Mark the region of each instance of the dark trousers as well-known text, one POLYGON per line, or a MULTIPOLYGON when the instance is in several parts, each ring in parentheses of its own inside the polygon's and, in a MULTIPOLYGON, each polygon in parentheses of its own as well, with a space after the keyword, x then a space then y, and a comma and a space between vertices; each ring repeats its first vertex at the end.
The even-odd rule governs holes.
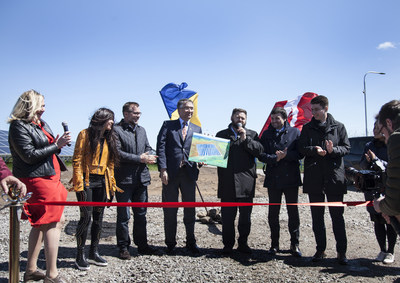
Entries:
MULTIPOLYGON (((336 251, 339 253, 345 253, 347 249, 347 240, 345 227, 345 223, 343 215, 344 211, 344 207, 329 207, 329 212, 331 217, 333 230, 336 242, 336 251)), ((317 245, 317 251, 325 251, 326 247, 326 231, 324 219, 325 206, 311 206, 312 222, 313 230, 315 237, 317 245)), ((309 198, 310 202, 324 202, 326 197, 328 202, 342 202, 344 196, 343 194, 335 195, 321 193, 319 194, 309 194, 309 198)))
MULTIPOLYGON (((117 245, 120 250, 126 250, 129 248, 131 241, 129 233, 130 207, 117 207, 117 220, 116 227, 117 245)), ((147 222, 146 217, 147 207, 133 207, 132 210, 134 216, 133 227, 133 238, 134 242, 138 247, 143 249, 147 247, 147 232, 146 228, 147 222)), ((125 192, 116 192, 116 196, 117 202, 148 202, 148 197, 147 186, 143 186, 141 185, 118 185, 125 192)))
POLYGON ((394 253, 394 248, 396 243, 397 235, 397 234, 394 229, 390 224, 383 224, 376 222, 374 222, 374 229, 376 237, 377 240, 379 245, 382 252, 394 253), (386 247, 386 238, 388 243, 388 247, 386 247))
MULTIPOLYGON (((174 178, 169 180, 168 185, 163 184, 162 193, 162 202, 177 202, 180 190, 182 197, 182 202, 195 202, 195 188, 196 182, 189 177, 184 168, 180 168, 178 175, 174 178)), ((176 246, 177 216, 178 208, 163 208, 164 216, 164 223, 165 241, 166 245, 172 247, 176 246)), ((184 208, 184 215, 183 220, 186 231, 186 245, 191 245, 196 243, 194 232, 195 220, 195 208, 184 208)))
MULTIPOLYGON (((271 247, 279 248, 280 227, 279 220, 280 209, 281 205, 270 205, 269 208, 268 219, 269 225, 271 232, 271 247)), ((281 189, 277 188, 268 188, 268 195, 270 203, 281 203, 283 194, 285 195, 286 203, 298 203, 298 187, 292 187, 290 188, 281 189)), ((299 217, 298 206, 289 205, 287 206, 288 220, 288 225, 290 236, 290 240, 292 245, 299 244, 299 230, 300 222, 299 217)))
MULTIPOLYGON (((84 248, 87 237, 88 229, 91 222, 91 218, 93 217, 93 222, 91 226, 91 249, 96 249, 98 245, 101 236, 103 221, 104 207, 88 207, 80 206, 80 219, 77 226, 76 234, 77 244, 78 248, 84 248)), ((83 191, 76 192, 76 196, 78 201, 95 202, 104 202, 106 199, 105 183, 104 176, 94 176, 90 175, 90 186, 88 187, 85 186, 83 191)))
MULTIPOLYGON (((239 245, 247 245, 248 236, 249 236, 251 228, 251 218, 252 206, 241 206, 237 207, 221 207, 222 225, 222 237, 224 246, 228 248, 233 248, 235 241, 235 219, 239 209, 238 231, 239 235, 238 242, 239 245)), ((221 199, 221 202, 240 202, 253 203, 253 198, 237 198, 233 200, 225 199, 221 199)))

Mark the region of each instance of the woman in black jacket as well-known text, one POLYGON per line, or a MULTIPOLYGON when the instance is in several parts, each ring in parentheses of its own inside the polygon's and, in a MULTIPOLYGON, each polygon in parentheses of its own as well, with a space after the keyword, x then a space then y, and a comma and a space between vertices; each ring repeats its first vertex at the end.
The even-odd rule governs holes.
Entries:
MULTIPOLYGON (((70 142, 69 131, 60 136, 54 137, 50 128, 41 118, 45 110, 44 97, 33 89, 21 95, 13 108, 10 119, 9 140, 10 149, 13 159, 13 174, 25 184, 28 192, 32 192, 32 196, 26 203, 37 203, 49 201, 65 201, 67 197, 67 191, 60 181, 60 172, 67 169, 57 155, 62 147, 70 142)), ((24 276, 24 281, 44 279, 44 282, 64 282, 58 274, 57 267, 58 246, 62 227, 64 221, 63 206, 34 206, 25 205, 23 217, 27 216, 32 226, 29 238, 27 267, 24 276), (43 240, 46 258, 46 275, 37 270, 37 261, 43 240)))

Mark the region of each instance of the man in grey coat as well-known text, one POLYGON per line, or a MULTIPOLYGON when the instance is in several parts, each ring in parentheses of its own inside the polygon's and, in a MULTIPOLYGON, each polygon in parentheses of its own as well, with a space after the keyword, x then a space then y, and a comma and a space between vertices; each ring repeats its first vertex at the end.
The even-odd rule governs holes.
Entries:
MULTIPOLYGON (((139 104, 135 102, 126 102, 123 107, 123 114, 124 118, 115 126, 115 131, 117 135, 117 146, 120 156, 120 163, 115 169, 115 175, 117 186, 124 191, 121 193, 116 191, 116 197, 118 202, 148 202, 148 196, 147 187, 150 183, 150 174, 147 165, 156 163, 156 156, 149 153, 152 149, 149 144, 145 129, 138 124, 141 114, 139 104)), ((130 207, 117 207, 117 223, 116 227, 117 245, 120 251, 119 254, 120 259, 128 260, 131 257, 129 251, 130 241, 129 231, 130 207)), ((139 254, 151 254, 158 253, 156 249, 148 245, 147 241, 146 218, 147 209, 144 207, 135 207, 132 209, 134 214, 133 235, 134 242, 138 247, 139 254)))

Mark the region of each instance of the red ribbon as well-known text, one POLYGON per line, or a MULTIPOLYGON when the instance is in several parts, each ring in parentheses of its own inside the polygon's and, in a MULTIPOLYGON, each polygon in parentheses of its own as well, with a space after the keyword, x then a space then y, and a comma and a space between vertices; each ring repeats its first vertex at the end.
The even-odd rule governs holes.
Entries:
MULTIPOLYGON (((145 202, 112 202, 70 202, 55 201, 51 202, 31 203, 26 203, 26 205, 51 205, 74 206, 101 206, 132 207, 164 207, 168 208, 187 207, 227 207, 250 206, 258 206, 279 205, 283 205, 280 203, 252 203, 230 202, 145 202)), ((309 206, 324 206, 333 207, 364 206, 373 206, 373 201, 353 201, 351 202, 326 202, 304 203, 286 203, 286 205, 309 206)))

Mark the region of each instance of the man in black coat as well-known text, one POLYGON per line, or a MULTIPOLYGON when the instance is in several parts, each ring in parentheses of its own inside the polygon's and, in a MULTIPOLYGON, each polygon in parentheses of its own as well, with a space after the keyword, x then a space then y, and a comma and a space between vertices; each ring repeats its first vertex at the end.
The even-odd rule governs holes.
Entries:
MULTIPOLYGON (((349 152, 350 146, 346 130, 343 124, 335 120, 332 115, 328 113, 329 100, 324 96, 318 96, 311 100, 311 108, 313 116, 312 120, 303 127, 299 142, 299 151, 305 156, 304 167, 303 192, 308 193, 310 202, 324 202, 326 195, 327 202, 342 202, 347 189, 345 179, 345 174, 343 156, 349 152)), ((331 216, 334 235, 335 235, 337 256, 338 262, 343 265, 347 264, 346 252, 347 248, 347 241, 344 217, 343 218, 344 208, 331 206, 329 210, 331 216)), ((326 232, 324 220, 324 206, 311 206, 313 229, 317 245, 312 261, 317 262, 326 257, 325 251, 326 247, 326 232)))
MULTIPOLYGON (((290 126, 287 121, 287 114, 284 108, 278 107, 272 110, 270 115, 271 119, 271 123, 268 128, 263 134, 260 140, 264 148, 264 152, 258 160, 266 163, 264 187, 268 188, 269 203, 281 203, 282 199, 282 194, 285 194, 286 203, 298 203, 298 190, 301 183, 299 164, 299 160, 301 156, 297 148, 297 142, 301 132, 296 128, 290 126)), ((301 252, 299 248, 299 228, 300 224, 298 206, 290 205, 287 208, 289 221, 288 225, 291 243, 290 248, 291 254, 297 257, 301 257, 301 252)), ((280 228, 279 221, 280 205, 269 205, 268 220, 271 232, 271 246, 269 253, 275 255, 279 250, 279 240, 280 228)))
MULTIPOLYGON (((117 186, 123 190, 123 192, 116 192, 116 198, 118 202, 148 202, 148 196, 147 187, 150 183, 150 174, 147 165, 156 163, 156 156, 149 153, 152 149, 148 141, 145 129, 138 124, 141 114, 139 104, 135 102, 126 102, 123 107, 123 114, 124 118, 114 127, 117 135, 117 146, 120 157, 120 162, 119 166, 115 167, 115 175, 117 186)), ((126 260, 130 259, 129 247, 131 242, 129 234, 130 207, 117 207, 117 222, 116 227, 117 245, 119 249, 119 258, 126 260)), ((133 230, 133 236, 134 242, 138 247, 138 252, 142 254, 153 254, 157 252, 156 249, 148 245, 147 241, 146 218, 147 207, 134 207, 132 210, 134 215, 133 230)))
MULTIPOLYGON (((180 190, 183 202, 195 202, 195 187, 199 172, 197 164, 188 160, 193 133, 201 133, 201 128, 190 122, 194 111, 194 106, 192 101, 188 99, 182 99, 178 101, 177 109, 180 118, 176 120, 172 120, 164 121, 157 138, 158 167, 163 185, 162 192, 162 202, 177 202, 180 190)), ((165 242, 167 246, 167 253, 172 254, 176 245, 177 219, 177 214, 178 208, 164 208, 164 220, 165 242)), ((184 208, 184 217, 183 221, 186 229, 186 246, 189 251, 196 254, 201 253, 197 246, 194 233, 195 219, 195 208, 184 208)))
MULTIPOLYGON (((232 113, 231 122, 228 128, 217 133, 216 137, 230 139, 230 144, 227 168, 218 168, 218 197, 221 198, 221 202, 241 202, 252 203, 255 192, 255 186, 257 175, 255 158, 258 158, 263 151, 263 148, 259 141, 257 133, 255 131, 245 128, 247 117, 247 113, 245 109, 235 108, 232 113)), ((222 234, 224 247, 223 254, 231 254, 235 241, 235 230, 234 223, 237 213, 238 207, 221 207, 222 219, 222 234)), ((238 251, 245 253, 252 253, 247 242, 251 226, 251 218, 252 206, 239 206, 239 218, 238 229, 239 233, 238 244, 238 251)))

